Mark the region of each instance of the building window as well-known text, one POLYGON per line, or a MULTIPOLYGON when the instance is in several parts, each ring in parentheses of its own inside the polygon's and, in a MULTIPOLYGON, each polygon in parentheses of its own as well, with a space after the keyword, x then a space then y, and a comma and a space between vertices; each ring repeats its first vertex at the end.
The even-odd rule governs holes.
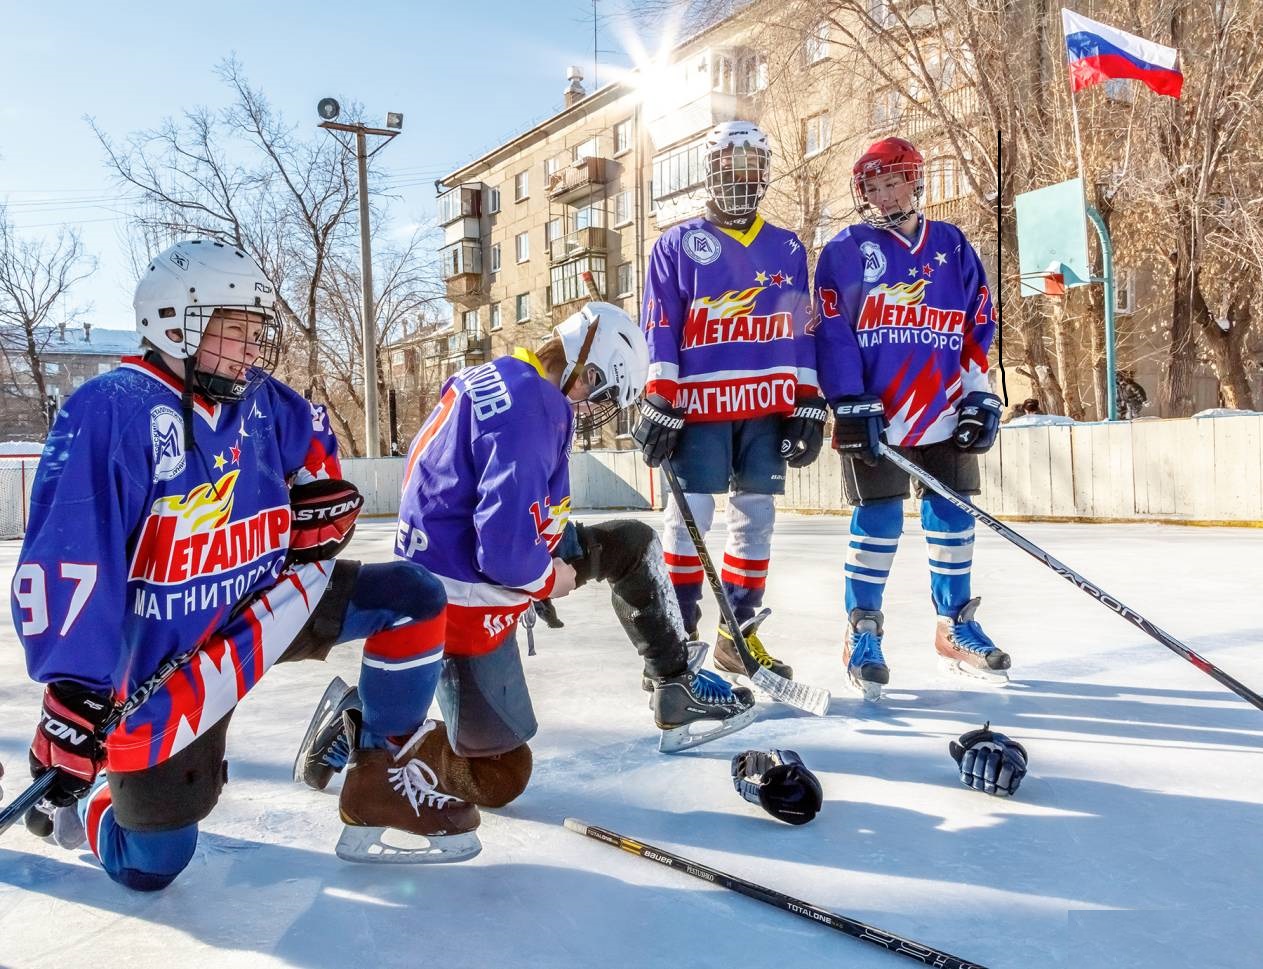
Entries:
POLYGON ((653 199, 657 201, 674 194, 695 188, 704 182, 704 142, 699 141, 674 150, 653 160, 653 199))
POLYGON ((494 274, 501 270, 501 245, 498 243, 492 245, 490 252, 490 272, 494 274))
POLYGON ((620 298, 631 296, 633 292, 633 265, 629 262, 621 264, 617 267, 617 296, 620 298))
POLYGON ((1131 82, 1128 78, 1112 78, 1106 80, 1102 85, 1104 94, 1108 100, 1119 103, 1130 103, 1134 100, 1131 82))
POLYGON ((605 209, 601 203, 594 203, 576 210, 574 217, 574 230, 580 230, 592 227, 605 227, 605 209))
POLYGON ((561 158, 557 157, 552 157, 544 160, 544 174, 546 180, 550 178, 561 168, 562 162, 561 158))
POLYGON ((735 94, 735 81, 733 63, 732 59, 726 54, 717 52, 712 55, 711 64, 711 81, 712 91, 725 94, 735 94))
POLYGON ((613 129, 614 149, 614 156, 616 157, 631 149, 634 126, 633 119, 628 119, 616 124, 613 129))
POLYGON ((877 27, 887 27, 893 25, 895 19, 891 5, 891 0, 868 0, 867 11, 869 16, 877 27))
POLYGON ((447 279, 464 274, 481 273, 482 246, 474 242, 462 240, 445 247, 438 253, 443 278, 447 279))
POLYGON ((768 74, 766 56, 761 53, 750 53, 740 59, 738 84, 740 93, 750 95, 766 89, 768 81, 768 74))
POLYGON ((633 405, 620 409, 616 422, 615 432, 617 436, 622 437, 629 436, 632 434, 639 417, 639 411, 637 405, 633 405))
POLYGON ((629 189, 614 196, 614 226, 621 226, 630 223, 632 219, 632 193, 629 189))
POLYGON ((821 208, 819 216, 813 235, 812 248, 817 251, 821 250, 832 236, 832 219, 830 207, 826 202, 821 208))
POLYGON ((828 148, 831 142, 831 121, 829 113, 821 113, 805 120, 805 157, 811 157, 828 148))
POLYGON ((516 174, 514 180, 515 201, 520 202, 528 198, 529 194, 529 169, 516 174))
POLYGON ((461 186, 443 193, 438 198, 437 210, 440 224, 445 226, 463 218, 478 218, 481 214, 481 194, 479 187, 475 186, 461 186))
POLYGON ((606 261, 604 256, 587 256, 551 267, 550 305, 554 307, 567 303, 587 298, 587 289, 581 275, 586 271, 592 273, 597 292, 606 293, 606 261))
POLYGON ((495 331, 500 330, 502 325, 501 314, 501 308, 499 303, 495 303, 490 305, 490 330, 495 331))
POLYGON ((575 161, 585 158, 592 157, 599 157, 600 153, 599 148, 599 137, 593 136, 574 148, 572 156, 575 161))
POLYGON ((515 298, 516 322, 520 324, 528 321, 530 317, 530 293, 520 294, 515 298))
POLYGON ((925 177, 926 183, 925 193, 927 203, 935 203, 949 201, 957 198, 964 194, 964 185, 963 174, 956 158, 948 156, 934 158, 927 164, 925 177))
POLYGON ((902 111, 902 99, 900 93, 892 88, 879 93, 873 103, 871 116, 874 127, 892 126, 898 124, 902 111))
POLYGON ((804 60, 807 65, 814 64, 829 57, 828 24, 823 22, 818 24, 808 35, 804 43, 804 60))
POLYGON ((523 232, 516 235, 515 240, 515 246, 516 262, 521 263, 526 262, 529 258, 529 232, 523 232))
POLYGON ((1133 268, 1119 267, 1116 272, 1114 295, 1115 312, 1119 315, 1131 315, 1135 310, 1136 303, 1135 290, 1136 274, 1133 268))
POLYGON ((563 222, 562 218, 558 217, 550 220, 545 224, 545 247, 551 251, 551 247, 554 241, 559 238, 563 233, 563 222))
POLYGON ((476 340, 481 338, 480 324, 478 310, 467 310, 462 313, 462 320, 464 332, 468 334, 470 338, 476 340))
POLYGON ((499 188, 487 188, 487 207, 486 209, 488 214, 494 214, 499 212, 501 207, 500 192, 499 188))

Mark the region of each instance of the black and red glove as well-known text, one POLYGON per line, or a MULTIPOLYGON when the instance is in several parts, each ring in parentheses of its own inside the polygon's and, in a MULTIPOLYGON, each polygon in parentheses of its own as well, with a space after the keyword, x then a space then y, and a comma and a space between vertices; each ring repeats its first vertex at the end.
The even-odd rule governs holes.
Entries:
POLYGON ((301 564, 331 559, 344 549, 353 536, 356 520, 365 500, 353 483, 338 479, 322 479, 294 486, 290 489, 291 509, 290 562, 301 564))
POLYGON ((40 720, 29 753, 32 778, 37 778, 49 770, 58 770, 58 778, 45 797, 49 803, 59 806, 70 804, 87 792, 100 772, 105 769, 106 752, 100 728, 114 707, 110 697, 69 681, 59 681, 46 686, 40 720))

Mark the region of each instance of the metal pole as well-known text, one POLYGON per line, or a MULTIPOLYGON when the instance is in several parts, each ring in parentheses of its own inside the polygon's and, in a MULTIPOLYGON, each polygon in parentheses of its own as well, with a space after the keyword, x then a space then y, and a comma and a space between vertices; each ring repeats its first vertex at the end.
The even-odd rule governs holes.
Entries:
POLYGON ((369 211, 369 200, 367 180, 367 156, 365 131, 361 128, 356 133, 361 254, 363 351, 365 423, 365 453, 368 458, 380 458, 376 355, 376 330, 374 312, 369 211))
POLYGON ((1103 275, 1099 281, 1103 282, 1104 290, 1105 352, 1107 419, 1113 421, 1118 419, 1116 386, 1114 273, 1112 243, 1102 216, 1094 206, 1086 205, 1086 212, 1098 235, 1102 251, 1103 275))

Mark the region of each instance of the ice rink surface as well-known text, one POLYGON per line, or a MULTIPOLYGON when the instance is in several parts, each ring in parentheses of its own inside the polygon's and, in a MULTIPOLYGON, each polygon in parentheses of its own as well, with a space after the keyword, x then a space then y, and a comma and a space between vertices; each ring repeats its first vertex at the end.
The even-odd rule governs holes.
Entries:
MULTIPOLYGON (((751 728, 681 755, 663 756, 639 680, 640 662, 620 631, 603 586, 589 586, 557 604, 565 629, 537 627, 538 655, 524 660, 539 720, 532 785, 509 809, 484 813, 481 856, 461 865, 405 868, 347 865, 332 854, 340 828, 335 797, 300 789, 289 780, 295 744, 330 676, 357 677, 359 644, 338 648, 329 661, 274 669, 237 712, 229 738, 230 782, 187 871, 164 893, 138 895, 111 884, 88 854, 46 846, 17 825, 0 840, 0 965, 9 969, 307 967, 548 967, 891 967, 916 963, 568 832, 560 821, 573 815, 996 969, 1249 967, 1261 965, 1263 714, 988 530, 979 528, 973 588, 984 599, 977 618, 1014 660, 1012 684, 999 690, 941 678, 936 669, 924 541, 910 519, 887 591, 885 653, 893 674, 888 697, 872 705, 847 692, 840 664, 845 517, 781 516, 773 551, 764 641, 806 681, 835 692, 825 719, 766 704, 751 728), (826 803, 817 820, 801 828, 782 825, 734 794, 728 760, 745 747, 795 748, 823 783, 826 803), (960 786, 947 741, 987 720, 1027 746, 1032 767, 1015 799, 991 798, 960 786)), ((1257 691, 1263 689, 1263 531, 1160 526, 1018 524, 1018 530, 1257 691)), ((0 753, 7 799, 27 783, 26 754, 41 690, 26 679, 21 650, 7 620, 0 635, 0 753)), ((363 522, 348 556, 381 561, 392 553, 393 523, 363 522)), ((8 587, 19 545, 0 542, 0 573, 8 587)), ((717 608, 708 599, 704 628, 712 630, 717 608)), ((711 550, 723 547, 718 523, 711 550)))

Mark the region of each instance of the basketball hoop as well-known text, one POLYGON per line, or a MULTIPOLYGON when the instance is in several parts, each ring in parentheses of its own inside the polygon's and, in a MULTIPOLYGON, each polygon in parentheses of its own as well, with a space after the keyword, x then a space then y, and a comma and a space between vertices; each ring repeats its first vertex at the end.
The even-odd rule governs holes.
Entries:
POLYGON ((1063 273, 1059 271, 1051 271, 1043 274, 1041 278, 1043 286, 1043 291, 1044 295, 1055 297, 1064 297, 1066 293, 1065 278, 1063 273))

